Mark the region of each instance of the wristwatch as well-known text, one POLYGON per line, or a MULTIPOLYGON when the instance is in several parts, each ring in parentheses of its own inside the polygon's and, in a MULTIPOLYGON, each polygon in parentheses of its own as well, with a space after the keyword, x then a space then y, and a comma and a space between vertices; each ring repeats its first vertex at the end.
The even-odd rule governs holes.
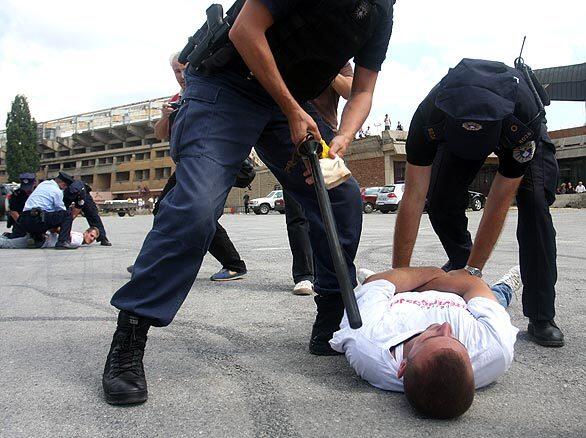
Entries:
POLYGON ((481 270, 477 268, 472 266, 466 265, 464 268, 470 275, 475 276, 479 278, 482 278, 482 272, 481 270))

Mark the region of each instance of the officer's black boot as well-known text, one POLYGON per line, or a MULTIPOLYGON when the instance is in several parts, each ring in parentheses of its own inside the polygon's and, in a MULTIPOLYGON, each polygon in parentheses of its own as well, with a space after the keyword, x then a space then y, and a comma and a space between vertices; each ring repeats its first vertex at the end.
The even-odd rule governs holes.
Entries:
POLYGON ((331 294, 329 295, 317 295, 314 297, 317 307, 317 315, 313 327, 309 347, 310 353, 316 355, 329 356, 341 354, 331 348, 329 342, 332 338, 334 332, 338 330, 344 311, 343 301, 340 294, 331 294))
POLYGON ((101 246, 112 246, 112 244, 107 237, 104 237, 100 239, 100 242, 101 246))
POLYGON ((530 320, 528 327, 528 332, 531 338, 539 345, 547 347, 560 347, 564 346, 564 336, 562 332, 555 323, 555 320, 547 321, 530 320))
POLYGON ((107 403, 117 405, 141 403, 147 401, 147 385, 143 365, 143 357, 147 339, 147 335, 150 325, 145 319, 137 317, 121 310, 118 317, 118 323, 105 366, 102 383, 107 403))

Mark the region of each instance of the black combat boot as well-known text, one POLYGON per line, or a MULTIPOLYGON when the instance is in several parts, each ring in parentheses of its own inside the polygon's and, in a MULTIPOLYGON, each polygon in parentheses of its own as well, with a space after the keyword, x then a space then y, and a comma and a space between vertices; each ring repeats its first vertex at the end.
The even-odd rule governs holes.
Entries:
POLYGON ((99 239, 101 246, 112 246, 112 244, 107 237, 102 237, 104 238, 99 239))
POLYGON ((339 326, 344 313, 344 308, 342 299, 340 294, 333 294, 329 295, 317 295, 314 297, 317 307, 317 315, 313 327, 309 347, 310 354, 325 356, 329 356, 341 354, 330 347, 329 342, 332 338, 335 331, 339 330, 339 326))
POLYGON ((532 340, 541 346, 550 347, 560 347, 564 346, 564 335, 553 320, 547 321, 530 320, 528 327, 528 332, 532 340))
POLYGON ((130 314, 121 310, 118 317, 118 323, 105 366, 102 382, 106 400, 110 404, 116 405, 142 403, 147 400, 147 385, 143 365, 143 357, 147 339, 147 335, 150 325, 146 320, 130 314))

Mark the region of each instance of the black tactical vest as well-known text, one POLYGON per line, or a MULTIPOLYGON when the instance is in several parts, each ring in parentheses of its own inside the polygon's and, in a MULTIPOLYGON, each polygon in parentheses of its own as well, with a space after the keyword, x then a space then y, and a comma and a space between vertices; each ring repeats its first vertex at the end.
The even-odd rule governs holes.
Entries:
POLYGON ((290 91, 297 100, 302 102, 316 98, 328 87, 345 64, 357 54, 373 35, 382 19, 385 15, 379 10, 374 0, 308 0, 300 2, 294 13, 278 21, 266 31, 267 38, 279 70, 290 91))

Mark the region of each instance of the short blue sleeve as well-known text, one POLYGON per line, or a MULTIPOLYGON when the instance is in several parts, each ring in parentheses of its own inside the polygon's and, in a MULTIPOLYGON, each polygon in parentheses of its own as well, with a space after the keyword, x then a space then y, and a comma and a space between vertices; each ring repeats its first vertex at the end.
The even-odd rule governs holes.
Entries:
POLYGON ((273 17, 275 21, 276 21, 283 17, 292 10, 299 4, 301 0, 259 0, 269 11, 273 17))

